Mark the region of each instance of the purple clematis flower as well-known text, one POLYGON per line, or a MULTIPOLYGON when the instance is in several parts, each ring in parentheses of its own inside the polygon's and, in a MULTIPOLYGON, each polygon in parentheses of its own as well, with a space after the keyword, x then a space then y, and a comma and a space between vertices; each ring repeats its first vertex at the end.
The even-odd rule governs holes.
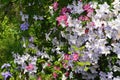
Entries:
POLYGON ((1 73, 4 78, 4 80, 7 80, 7 78, 12 77, 12 76, 10 72, 4 72, 2 73, 1 73))
POLYGON ((22 28, 20 29, 24 31, 28 29, 29 25, 26 21, 25 23, 21 24, 20 28, 22 28))
POLYGON ((1 69, 6 68, 12 66, 10 64, 6 64, 6 63, 2 65, 1 68, 1 69))
POLYGON ((33 42, 34 40, 33 36, 32 38, 31 36, 29 39, 29 42, 33 42))

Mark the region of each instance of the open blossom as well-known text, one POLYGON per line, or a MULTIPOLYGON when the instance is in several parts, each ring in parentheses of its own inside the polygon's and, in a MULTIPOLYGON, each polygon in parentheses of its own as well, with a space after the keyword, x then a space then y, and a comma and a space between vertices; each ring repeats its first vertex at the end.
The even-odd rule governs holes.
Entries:
POLYGON ((71 8, 64 7, 63 9, 62 7, 61 14, 63 15, 67 13, 68 12, 69 14, 71 10, 69 9, 71 8))
POLYGON ((67 64, 65 63, 63 63, 63 67, 66 68, 67 68, 67 64))
POLYGON ((87 11, 88 10, 91 8, 90 5, 91 4, 85 4, 83 7, 83 9, 87 11))
POLYGON ((53 6, 54 11, 56 11, 58 8, 58 4, 59 3, 55 2, 54 1, 53 6))
POLYGON ((31 36, 29 39, 29 42, 33 42, 34 40, 33 36, 32 38, 31 36))
POLYGON ((2 73, 1 73, 4 78, 4 80, 7 80, 8 77, 12 77, 11 73, 9 72, 4 72, 2 73))
POLYGON ((41 76, 40 76, 36 79, 38 80, 42 80, 41 76))
POLYGON ((65 54, 64 57, 65 60, 70 60, 70 55, 69 54, 65 54))
POLYGON ((90 4, 85 4, 83 7, 84 10, 87 11, 88 14, 92 13, 94 10, 95 9, 91 8, 90 4))
POLYGON ((58 21, 58 25, 61 25, 59 24, 64 23, 67 27, 67 17, 68 19, 67 15, 60 15, 59 18, 58 16, 56 20, 58 21))
POLYGON ((36 61, 32 61, 30 65, 29 63, 26 67, 25 65, 24 73, 28 72, 29 74, 36 73, 38 68, 36 66, 36 61))
POLYGON ((78 0, 81 2, 82 2, 82 0, 78 0))
POLYGON ((48 63, 47 66, 50 67, 51 65, 52 64, 48 63))
POLYGON ((69 76, 69 72, 65 72, 65 76, 68 77, 69 76))
POLYGON ((28 64, 30 65, 26 66, 26 69, 29 71, 34 69, 34 68, 33 64, 28 64))
POLYGON ((20 28, 22 28, 20 29, 24 31, 28 29, 29 25, 26 21, 25 23, 21 24, 20 28))
POLYGON ((60 67, 56 66, 54 66, 55 71, 56 70, 60 70, 60 67))
POLYGON ((78 53, 73 53, 72 56, 72 60, 76 61, 80 58, 79 57, 78 53))
POLYGON ((56 78, 57 78, 58 74, 55 72, 53 72, 53 77, 56 78))
POLYGON ((90 22, 90 26, 95 26, 95 23, 94 22, 90 22))
POLYGON ((80 15, 79 20, 84 21, 88 21, 89 19, 89 17, 87 16, 81 16, 80 15))
POLYGON ((6 64, 6 63, 2 65, 1 68, 1 69, 6 68, 12 66, 10 64, 6 64))
POLYGON ((93 8, 89 8, 87 11, 89 13, 91 13, 95 10, 93 8))

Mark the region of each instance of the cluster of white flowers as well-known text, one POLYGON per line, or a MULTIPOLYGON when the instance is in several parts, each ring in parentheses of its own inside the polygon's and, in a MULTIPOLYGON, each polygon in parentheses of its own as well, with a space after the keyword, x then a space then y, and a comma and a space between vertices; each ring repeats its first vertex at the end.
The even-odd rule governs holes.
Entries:
POLYGON ((37 69, 36 63, 37 59, 37 57, 35 56, 30 56, 30 55, 26 53, 27 54, 25 54, 21 56, 19 54, 15 54, 13 55, 14 59, 14 63, 19 64, 17 65, 21 67, 21 70, 24 70, 24 73, 29 72, 29 74, 32 74, 36 73, 37 69))
MULTIPOLYGON (((86 5, 79 1, 77 2, 74 0, 72 4, 67 6, 68 10, 69 9, 71 10, 67 12, 67 11, 60 15, 57 19, 58 23, 64 28, 66 25, 66 27, 65 31, 61 31, 61 35, 67 40, 70 46, 69 51, 72 52, 77 52, 79 55, 79 61, 88 61, 94 66, 98 64, 99 57, 100 57, 103 55, 107 56, 106 57, 110 54, 118 55, 117 56, 118 60, 120 57, 120 41, 119 43, 120 37, 120 29, 119 31, 120 25, 120 13, 119 15, 120 7, 120 1, 118 0, 114 0, 114 1, 110 7, 106 2, 103 4, 99 4, 96 2, 90 2, 90 3, 86 5), (79 17, 76 17, 78 18, 71 16, 75 14, 79 15, 79 17), (93 9, 94 11, 89 14, 89 7, 91 11, 93 9), (78 48, 82 48, 80 47, 86 47, 81 50, 78 48), (84 12, 88 13, 86 14, 80 14, 84 12), (77 47, 78 49, 73 48, 73 46, 77 47), (60 17, 64 15, 65 15, 65 17, 60 17), (85 25, 83 24, 86 23, 85 25), (63 18, 65 18, 64 20, 63 18), (67 19, 66 21, 66 17, 67 19), (112 51, 114 52, 111 52, 112 51)), ((118 77, 114 78, 116 77, 113 78, 113 73, 111 72, 105 73, 106 75, 106 79, 104 78, 103 73, 100 73, 101 79, 102 80, 113 80, 111 79, 117 80, 118 77)), ((83 74, 82 69, 81 72, 79 67, 79 71, 75 71, 83 74)), ((97 68, 92 67, 92 70, 97 68)), ((96 70, 92 72, 96 73, 96 70)), ((97 69, 99 67, 98 65, 97 69)))

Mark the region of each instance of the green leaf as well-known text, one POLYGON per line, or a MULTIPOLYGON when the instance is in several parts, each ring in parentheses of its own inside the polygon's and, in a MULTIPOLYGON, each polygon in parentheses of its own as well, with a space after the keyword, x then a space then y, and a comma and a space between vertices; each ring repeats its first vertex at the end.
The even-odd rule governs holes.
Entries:
POLYGON ((76 46, 72 46, 72 47, 75 51, 79 51, 77 50, 81 51, 86 48, 85 47, 85 46, 78 47, 76 46))
POLYGON ((86 46, 82 46, 78 49, 81 51, 86 48, 84 47, 86 46))
POLYGON ((77 65, 81 66, 90 65, 90 62, 77 62, 77 65))
POLYGON ((5 16, 3 21, 2 22, 2 26, 6 26, 6 24, 8 21, 8 17, 5 16))
POLYGON ((14 77, 11 77, 10 80, 15 80, 14 77))
POLYGON ((54 64, 58 66, 60 65, 60 62, 59 61, 55 61, 54 64))
POLYGON ((86 67, 85 66, 84 71, 88 71, 88 69, 90 68, 86 67))
POLYGON ((37 62, 40 63, 45 63, 46 61, 42 59, 38 59, 37 62))

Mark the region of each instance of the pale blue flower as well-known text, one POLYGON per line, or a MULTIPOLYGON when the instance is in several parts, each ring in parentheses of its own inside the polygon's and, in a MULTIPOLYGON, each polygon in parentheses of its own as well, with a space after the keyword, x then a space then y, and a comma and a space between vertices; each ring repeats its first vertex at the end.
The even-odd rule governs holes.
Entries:
POLYGON ((33 36, 32 38, 31 36, 29 39, 29 42, 33 42, 34 40, 33 36))
POLYGON ((22 29, 20 30, 26 31, 24 30, 28 30, 29 25, 26 21, 25 23, 21 24, 20 28, 22 29))
POLYGON ((7 63, 6 63, 2 65, 1 68, 1 69, 10 67, 11 65, 7 63))
POLYGON ((1 73, 4 78, 4 80, 7 80, 7 78, 12 77, 11 73, 9 72, 3 72, 1 73))

